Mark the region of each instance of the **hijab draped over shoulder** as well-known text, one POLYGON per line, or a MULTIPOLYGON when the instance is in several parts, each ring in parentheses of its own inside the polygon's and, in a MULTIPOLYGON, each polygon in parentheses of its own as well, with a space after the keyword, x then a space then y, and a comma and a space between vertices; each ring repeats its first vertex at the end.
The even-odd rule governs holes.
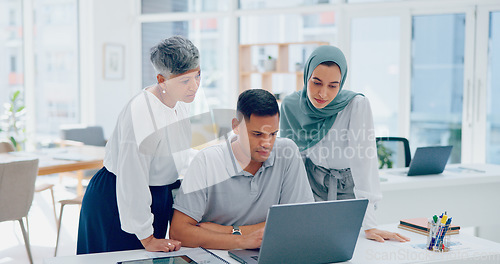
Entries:
POLYGON ((304 72, 304 85, 302 90, 285 97, 281 107, 280 120, 280 133, 282 137, 286 137, 292 139, 298 146, 301 151, 308 149, 318 143, 328 132, 334 123, 338 113, 344 109, 355 96, 359 94, 348 90, 342 90, 347 74, 347 64, 345 56, 339 48, 332 46, 321 46, 314 50, 305 65, 304 72), (341 72, 341 76, 339 92, 335 98, 328 105, 321 109, 316 108, 310 101, 307 96, 308 82, 315 68, 322 63, 329 61, 336 63, 339 67, 341 72))

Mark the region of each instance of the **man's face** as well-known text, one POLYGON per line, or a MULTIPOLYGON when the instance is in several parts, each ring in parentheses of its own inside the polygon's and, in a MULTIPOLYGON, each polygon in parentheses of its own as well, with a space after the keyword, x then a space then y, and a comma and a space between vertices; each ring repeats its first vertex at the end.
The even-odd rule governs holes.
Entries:
POLYGON ((279 113, 272 116, 263 116, 251 115, 248 120, 243 118, 234 132, 239 135, 239 139, 241 143, 243 153, 253 161, 261 163, 268 159, 274 145, 279 128, 279 113))

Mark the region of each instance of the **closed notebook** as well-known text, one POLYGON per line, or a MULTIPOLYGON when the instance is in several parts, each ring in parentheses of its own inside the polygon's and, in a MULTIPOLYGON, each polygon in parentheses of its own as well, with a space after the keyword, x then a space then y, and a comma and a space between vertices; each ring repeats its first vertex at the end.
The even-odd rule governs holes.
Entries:
MULTIPOLYGON (((398 227, 407 230, 425 235, 428 235, 429 231, 428 226, 427 228, 428 223, 428 219, 426 218, 414 218, 410 219, 406 219, 400 220, 400 223, 398 227)), ((458 234, 461 226, 451 225, 450 226, 447 233, 448 234, 452 235, 454 234, 458 234)))

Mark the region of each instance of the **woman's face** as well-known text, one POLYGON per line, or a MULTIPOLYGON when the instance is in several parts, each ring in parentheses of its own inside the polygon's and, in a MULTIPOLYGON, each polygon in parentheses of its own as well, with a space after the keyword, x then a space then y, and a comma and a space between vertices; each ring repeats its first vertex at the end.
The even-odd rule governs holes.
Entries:
POLYGON ((307 86, 307 96, 310 101, 316 108, 320 109, 326 106, 336 97, 339 92, 340 88, 341 75, 340 68, 335 64, 331 66, 328 66, 320 64, 314 70, 309 80, 307 86))
POLYGON ((181 101, 187 103, 191 103, 195 98, 196 93, 199 87, 201 78, 201 73, 200 66, 196 68, 188 71, 181 74, 171 75, 169 79, 161 83, 161 87, 165 90, 167 97, 171 100, 177 101, 181 101))

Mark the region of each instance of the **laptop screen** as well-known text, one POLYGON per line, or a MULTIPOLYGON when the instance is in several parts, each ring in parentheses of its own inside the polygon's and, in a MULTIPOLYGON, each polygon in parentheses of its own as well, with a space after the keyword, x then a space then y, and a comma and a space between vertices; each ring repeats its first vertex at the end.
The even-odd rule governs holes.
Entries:
POLYGON ((234 258, 243 260, 242 263, 257 263, 255 258, 258 254, 258 263, 327 263, 351 260, 368 203, 368 199, 354 199, 352 200, 344 200, 282 205, 275 205, 269 209, 262 243, 260 251, 252 250, 232 250, 228 253, 234 258))
POLYGON ((426 175, 433 174, 438 174, 443 172, 451 153, 452 146, 434 146, 432 147, 421 147, 416 150, 414 157, 411 162, 409 167, 408 176, 426 175))

